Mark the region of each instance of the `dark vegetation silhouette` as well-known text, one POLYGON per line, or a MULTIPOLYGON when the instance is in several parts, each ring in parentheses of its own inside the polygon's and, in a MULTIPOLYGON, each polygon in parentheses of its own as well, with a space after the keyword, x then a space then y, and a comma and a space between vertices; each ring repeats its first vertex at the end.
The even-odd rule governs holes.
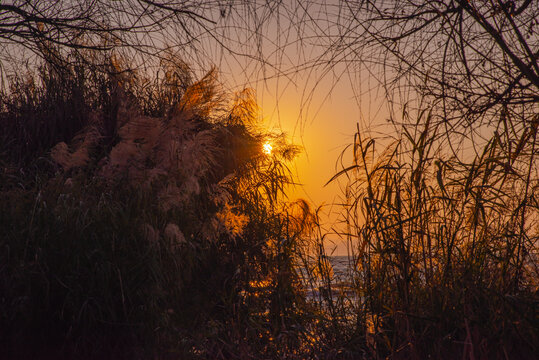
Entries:
MULTIPOLYGON (((0 31, 3 77, 0 105, 0 358, 199 358, 218 359, 297 358, 356 359, 361 358, 532 359, 539 350, 539 272, 538 261, 539 219, 537 154, 539 53, 536 31, 539 9, 530 0, 479 2, 456 1, 424 2, 361 1, 330 4, 295 2, 274 4, 197 8, 194 3, 136 1, 120 2, 111 10, 108 2, 17 2, 0 5, 0 31), (300 150, 280 134, 260 130, 254 94, 249 89, 230 95, 220 88, 215 68, 198 77, 181 55, 150 41, 149 31, 175 34, 196 49, 197 34, 211 32, 207 9, 229 17, 266 14, 255 18, 260 25, 274 17, 286 17, 299 29, 321 30, 326 20, 339 35, 298 33, 303 46, 324 46, 317 58, 302 67, 331 69, 345 62, 378 71, 392 108, 393 136, 379 137, 358 125, 353 144, 343 151, 341 170, 330 180, 343 183, 341 238, 349 243, 347 279, 336 276, 318 216, 306 202, 286 199, 286 188, 295 184, 287 165, 300 150), (17 49, 21 46, 38 55, 25 67, 17 49), (158 59, 158 70, 140 65, 158 59), (267 140, 274 146, 271 155, 262 150, 267 140)), ((260 37, 261 27, 242 29, 260 37)))
POLYGON ((390 122, 396 131, 394 136, 377 136, 369 129, 358 128, 353 144, 345 151, 343 159, 353 159, 331 180, 344 179, 342 237, 348 240, 357 302, 343 312, 356 314, 359 324, 366 329, 372 357, 413 358, 532 358, 538 349, 539 320, 535 309, 538 303, 538 175, 537 148, 539 76, 539 40, 536 29, 539 17, 539 8, 531 1, 471 1, 365 1, 327 6, 326 17, 334 20, 334 45, 317 60, 329 67, 340 65, 341 60, 367 67, 381 79, 392 108, 390 122))
POLYGON ((146 358, 155 356, 224 358, 287 353, 299 347, 298 334, 288 329, 303 326, 305 301, 294 266, 296 255, 311 224, 309 207, 303 202, 287 203, 283 192, 292 179, 285 164, 297 154, 298 148, 287 143, 282 135, 257 131, 257 110, 251 93, 246 90, 229 99, 219 90, 215 69, 196 82, 183 62, 172 59, 164 65, 164 78, 150 83, 119 72, 96 72, 87 65, 88 58, 60 70, 46 62, 38 75, 14 81, 10 92, 2 94, 1 126, 5 130, 2 145, 1 229, 2 233, 1 306, 2 358, 146 358), (270 139, 275 149, 270 155, 262 152, 262 144, 270 139))
MULTIPOLYGON (((155 55, 163 48, 157 43, 168 37, 179 43, 188 44, 196 40, 197 36, 208 31, 216 22, 209 17, 221 11, 217 3, 208 2, 202 6, 198 1, 170 1, 130 0, 118 2, 103 1, 99 0, 90 2, 80 0, 51 2, 35 1, 15 1, 0 3, 0 47, 11 50, 15 44, 40 54, 43 46, 49 43, 76 51, 81 50, 89 50, 103 51, 121 47, 133 48, 147 55, 155 55), (154 34, 160 34, 161 40, 154 38, 154 34)), ((15 53, 4 51, 2 55, 4 61, 15 53)), ((17 60, 15 56, 10 60, 17 60)), ((59 57, 57 60, 66 60, 59 57)))

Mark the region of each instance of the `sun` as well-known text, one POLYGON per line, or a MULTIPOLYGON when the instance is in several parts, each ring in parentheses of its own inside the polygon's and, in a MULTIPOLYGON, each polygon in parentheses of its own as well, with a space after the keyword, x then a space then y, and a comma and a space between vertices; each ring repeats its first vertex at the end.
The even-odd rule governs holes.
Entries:
POLYGON ((270 142, 266 142, 263 146, 263 152, 268 155, 271 155, 272 151, 272 146, 270 142))

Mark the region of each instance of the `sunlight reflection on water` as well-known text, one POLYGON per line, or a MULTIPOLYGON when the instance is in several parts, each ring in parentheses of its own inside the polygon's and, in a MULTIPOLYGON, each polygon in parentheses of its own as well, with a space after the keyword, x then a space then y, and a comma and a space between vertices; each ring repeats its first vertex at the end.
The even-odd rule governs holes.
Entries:
POLYGON ((314 276, 307 271, 304 266, 299 269, 303 280, 306 291, 306 296, 308 300, 316 301, 320 301, 325 298, 329 297, 334 298, 343 297, 352 301, 357 299, 357 294, 352 285, 353 281, 351 259, 346 256, 327 256, 332 269, 326 273, 326 276, 314 276))

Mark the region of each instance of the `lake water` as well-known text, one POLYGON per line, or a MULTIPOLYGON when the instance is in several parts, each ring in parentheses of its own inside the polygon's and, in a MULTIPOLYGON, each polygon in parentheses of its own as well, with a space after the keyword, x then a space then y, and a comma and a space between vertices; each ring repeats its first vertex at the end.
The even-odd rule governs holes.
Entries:
POLYGON ((343 295, 349 297, 355 297, 355 294, 351 286, 353 279, 351 274, 352 264, 352 260, 347 256, 328 256, 327 259, 330 265, 330 270, 324 273, 330 276, 323 278, 311 275, 310 277, 304 268, 299 269, 303 276, 307 298, 311 300, 319 300, 329 294, 332 297, 337 297, 343 295))
POLYGON ((351 263, 352 259, 347 256, 329 256, 328 258, 330 263, 332 267, 335 280, 339 280, 344 281, 350 279, 350 272, 352 264, 351 263))

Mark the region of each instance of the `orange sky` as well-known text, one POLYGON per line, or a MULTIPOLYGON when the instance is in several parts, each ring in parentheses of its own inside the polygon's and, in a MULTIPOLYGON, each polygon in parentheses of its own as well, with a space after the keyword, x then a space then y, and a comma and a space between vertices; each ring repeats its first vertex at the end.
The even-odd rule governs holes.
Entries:
MULTIPOLYGON (((299 41, 298 29, 287 20, 288 15, 280 18, 280 24, 275 21, 265 21, 260 30, 260 39, 250 38, 247 32, 241 32, 241 26, 251 26, 241 23, 237 28, 228 28, 223 24, 223 32, 236 43, 231 53, 212 43, 212 37, 200 41, 207 41, 206 49, 209 63, 217 66, 221 74, 221 79, 232 92, 248 87, 255 89, 265 128, 283 130, 293 142, 304 147, 304 151, 293 164, 299 182, 304 185, 290 191, 290 198, 303 198, 309 201, 315 208, 324 204, 321 221, 327 231, 338 222, 338 207, 331 205, 339 202, 341 192, 337 182, 324 186, 337 171, 336 163, 345 146, 352 144, 357 122, 361 129, 368 129, 374 133, 378 131, 389 132, 386 123, 388 113, 384 94, 371 74, 375 70, 365 68, 356 60, 352 69, 349 62, 328 68, 320 66, 297 70, 301 65, 323 56, 325 38, 317 38, 308 43, 299 41), (236 54, 249 53, 257 55, 258 60, 236 54)), ((336 245, 335 255, 345 255, 346 245, 339 242, 337 236, 328 236, 336 245)), ((302 32, 303 38, 312 35, 321 30, 306 27, 302 32)), ((331 32, 329 23, 317 23, 324 31, 331 32)), ((330 252, 334 246, 328 246, 330 252)))
MULTIPOLYGON (((357 122, 362 129, 379 130, 388 117, 384 97, 364 72, 362 81, 364 94, 356 100, 352 84, 357 89, 361 87, 358 79, 351 80, 346 76, 336 84, 333 78, 328 77, 319 84, 310 102, 306 104, 302 101, 304 90, 312 87, 312 77, 300 77, 292 84, 286 78, 246 85, 253 87, 256 91, 265 128, 285 131, 291 141, 302 146, 304 150, 294 163, 293 168, 298 180, 302 185, 290 190, 289 199, 303 198, 309 201, 315 208, 323 205, 321 221, 325 230, 330 230, 333 226, 338 228, 339 207, 334 204, 339 203, 342 194, 338 181, 325 186, 329 179, 341 168, 337 163, 339 157, 346 146, 352 144, 357 122), (367 86, 371 88, 371 92, 365 91, 367 86)), ((335 255, 346 255, 346 245, 335 235, 329 235, 327 249, 335 255)), ((232 87, 242 88, 241 79, 234 75, 232 87)), ((229 74, 223 73, 223 80, 230 81, 229 74)))

